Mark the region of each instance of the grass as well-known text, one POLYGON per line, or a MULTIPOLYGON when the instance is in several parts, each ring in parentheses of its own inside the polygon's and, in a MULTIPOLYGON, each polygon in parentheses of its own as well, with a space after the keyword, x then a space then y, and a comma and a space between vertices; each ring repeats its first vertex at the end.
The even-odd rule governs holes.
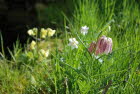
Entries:
POLYGON ((51 38, 47 40, 47 44, 44 44, 46 48, 46 45, 54 42, 53 48, 48 58, 44 58, 40 60, 38 54, 37 50, 32 51, 28 50, 27 44, 24 48, 21 47, 19 42, 16 43, 13 51, 10 51, 11 56, 10 60, 6 58, 3 54, 0 60, 0 93, 3 94, 66 94, 102 94, 139 94, 140 92, 140 55, 140 16, 139 3, 136 2, 136 0, 125 0, 121 1, 117 0, 82 0, 78 0, 74 2, 75 8, 73 15, 73 19, 69 19, 68 17, 64 15, 64 27, 68 26, 69 29, 65 28, 61 30, 58 27, 57 31, 62 32, 62 41, 60 41, 60 37, 58 37, 56 32, 55 38, 51 38), (96 41, 99 36, 104 35, 112 38, 113 42, 113 52, 108 55, 100 55, 100 57, 103 61, 102 63, 92 55, 88 53, 87 49, 92 41, 96 41), (78 49, 71 49, 68 45, 68 38, 75 37, 79 41, 79 45, 78 49), (88 34, 84 37, 80 32, 80 27, 86 25, 90 28, 88 34), (108 30, 108 26, 111 26, 111 31, 108 30))

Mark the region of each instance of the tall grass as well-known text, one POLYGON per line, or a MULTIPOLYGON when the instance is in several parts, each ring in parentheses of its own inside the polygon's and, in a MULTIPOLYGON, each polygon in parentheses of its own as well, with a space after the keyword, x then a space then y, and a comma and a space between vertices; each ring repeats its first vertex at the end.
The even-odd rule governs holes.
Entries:
POLYGON ((125 0, 121 1, 117 0, 75 0, 75 10, 73 14, 73 19, 70 19, 64 16, 64 27, 69 26, 69 29, 65 29, 63 41, 63 45, 62 50, 58 49, 60 43, 58 42, 59 38, 56 34, 54 41, 56 44, 49 58, 40 61, 37 59, 37 55, 31 52, 30 53, 26 46, 24 51, 19 45, 18 47, 19 43, 17 43, 14 50, 10 52, 12 59, 8 60, 4 58, 1 58, 0 63, 0 92, 3 94, 7 93, 8 94, 21 94, 19 93, 28 94, 47 94, 51 93, 60 94, 88 94, 96 94, 100 93, 107 94, 140 94, 140 58, 140 15, 139 4, 134 0, 125 0), (87 51, 87 49, 92 41, 96 41, 100 35, 105 35, 113 39, 113 52, 108 55, 101 54, 99 58, 96 58, 91 54, 87 51), (78 49, 71 49, 68 45, 68 38, 75 37, 79 41, 79 45, 78 49), (80 33, 80 28, 85 25, 86 25, 90 28, 88 34, 84 36, 80 33), (108 26, 111 26, 111 31, 108 30, 108 26), (104 60, 100 63, 99 59, 104 60))

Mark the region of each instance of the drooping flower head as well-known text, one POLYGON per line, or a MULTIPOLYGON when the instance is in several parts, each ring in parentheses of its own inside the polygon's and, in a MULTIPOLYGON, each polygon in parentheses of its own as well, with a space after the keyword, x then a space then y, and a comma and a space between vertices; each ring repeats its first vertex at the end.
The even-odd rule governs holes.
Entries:
POLYGON ((89 27, 85 26, 82 26, 81 29, 81 33, 84 35, 86 35, 88 32, 89 27))
POLYGON ((72 48, 72 49, 77 48, 78 48, 78 46, 79 42, 74 38, 70 38, 69 41, 68 47, 69 46, 73 47, 72 48))
POLYGON ((112 52, 112 47, 113 43, 111 38, 104 36, 103 36, 99 38, 96 44, 95 42, 94 42, 90 44, 90 48, 89 46, 88 50, 91 54, 94 50, 95 55, 106 53, 104 54, 108 54, 112 52))
POLYGON ((90 45, 90 47, 88 49, 89 52, 91 53, 95 51, 96 49, 96 42, 94 40, 90 45))
POLYGON ((112 52, 112 39, 108 37, 104 36, 100 37, 96 45, 96 52, 95 53, 96 55, 104 53, 107 54, 112 52))

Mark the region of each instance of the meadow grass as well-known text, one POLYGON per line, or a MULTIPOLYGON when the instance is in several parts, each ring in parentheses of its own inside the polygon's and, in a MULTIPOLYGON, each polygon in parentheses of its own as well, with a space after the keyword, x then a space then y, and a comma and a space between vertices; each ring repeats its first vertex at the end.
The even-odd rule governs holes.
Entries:
POLYGON ((51 50, 49 58, 39 58, 37 50, 32 51, 28 49, 28 42, 23 49, 20 45, 19 41, 16 43, 13 51, 9 51, 11 55, 11 60, 5 58, 4 52, 1 53, 0 66, 0 93, 3 94, 66 94, 114 94, 139 94, 140 92, 140 44, 140 9, 139 3, 134 0, 86 0, 74 0, 75 8, 73 15, 73 19, 69 19, 68 17, 64 15, 64 27, 68 26, 69 28, 60 29, 58 28, 56 32, 55 38, 47 39, 47 44, 39 44, 41 45, 45 45, 45 47, 50 44, 54 45, 50 47, 51 50), (106 54, 99 55, 99 58, 95 58, 92 54, 89 53, 87 49, 92 41, 97 41, 98 37, 104 35, 105 35, 113 39, 113 50, 111 54, 105 55, 106 54), (78 49, 71 49, 68 45, 68 39, 72 37, 76 38, 79 42, 78 49), (89 26, 89 31, 87 35, 83 36, 80 32, 81 27, 85 25, 89 26), (57 35, 57 31, 62 32, 61 40, 57 35), (111 30, 107 29, 111 25, 111 30), (100 63, 99 59, 104 60, 100 63))

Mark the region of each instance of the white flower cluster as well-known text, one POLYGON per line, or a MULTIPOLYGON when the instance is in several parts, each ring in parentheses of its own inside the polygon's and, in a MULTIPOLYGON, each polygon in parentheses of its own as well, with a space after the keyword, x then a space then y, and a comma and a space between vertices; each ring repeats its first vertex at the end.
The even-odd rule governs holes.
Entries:
MULTIPOLYGON (((71 46, 72 49, 78 48, 78 46, 79 42, 75 39, 77 38, 69 38, 69 42, 68 46, 71 46)), ((81 34, 86 35, 88 32, 89 26, 88 28, 85 24, 85 26, 82 26, 81 29, 81 34)))

